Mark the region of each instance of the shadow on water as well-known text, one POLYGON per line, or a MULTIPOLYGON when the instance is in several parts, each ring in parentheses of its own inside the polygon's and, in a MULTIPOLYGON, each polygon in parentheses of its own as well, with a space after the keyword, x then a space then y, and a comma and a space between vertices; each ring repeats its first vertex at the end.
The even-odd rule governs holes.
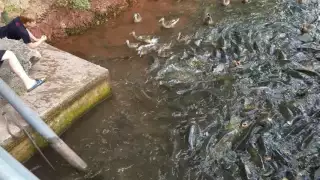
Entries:
POLYGON ((37 156, 27 163, 30 168, 42 164, 35 174, 48 180, 48 176, 60 179, 168 179, 204 180, 261 179, 274 180, 315 179, 320 176, 320 137, 319 112, 320 108, 319 87, 319 39, 319 2, 311 0, 304 4, 284 0, 254 1, 244 5, 239 1, 232 1, 231 6, 223 7, 216 3, 204 1, 192 3, 183 1, 179 4, 165 8, 169 1, 155 2, 162 8, 149 10, 148 1, 142 9, 154 16, 141 27, 134 25, 123 25, 136 9, 124 14, 113 26, 95 28, 87 34, 71 37, 66 41, 56 43, 59 47, 108 68, 112 74, 114 94, 111 100, 102 103, 76 123, 62 138, 92 166, 92 171, 84 175, 75 172, 53 152, 47 149, 47 154, 58 170, 52 173, 37 156), (132 29, 144 33, 153 33, 160 37, 162 42, 169 42, 173 40, 172 55, 160 58, 158 53, 151 53, 143 58, 135 57, 123 44, 132 29), (178 12, 182 18, 181 24, 175 29, 162 32, 157 26, 151 25, 158 17, 169 12, 178 12), (216 24, 212 27, 202 26, 202 12, 211 12, 216 24), (174 38, 179 31, 190 35, 190 43, 177 42, 174 38), (309 23, 308 33, 302 34, 299 27, 304 23, 309 23), (194 14, 192 18, 186 18, 188 14, 194 14))

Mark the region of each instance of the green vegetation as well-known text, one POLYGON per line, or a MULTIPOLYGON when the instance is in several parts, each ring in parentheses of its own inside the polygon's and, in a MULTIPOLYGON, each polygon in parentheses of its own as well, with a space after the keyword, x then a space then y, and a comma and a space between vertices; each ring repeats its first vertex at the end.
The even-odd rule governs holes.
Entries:
POLYGON ((91 7, 90 4, 89 0, 71 0, 71 4, 73 8, 83 10, 91 9, 89 8, 91 7))
POLYGON ((91 5, 90 4, 90 0, 57 0, 56 3, 56 5, 63 7, 65 7, 69 6, 75 9, 83 10, 87 10, 90 9, 91 5))
POLYGON ((1 13, 1 22, 5 24, 6 24, 11 21, 10 20, 10 19, 7 12, 5 11, 1 13))
POLYGON ((1 22, 5 24, 6 24, 12 20, 14 18, 10 17, 14 14, 22 12, 21 11, 21 9, 16 7, 17 6, 11 5, 7 5, 6 4, 5 9, 1 14, 1 22))
POLYGON ((16 12, 20 12, 21 10, 22 9, 15 7, 17 6, 11 5, 6 5, 5 7, 5 11, 8 13, 16 12))
POLYGON ((57 0, 56 2, 56 6, 57 5, 61 7, 67 7, 69 4, 69 0, 57 0))

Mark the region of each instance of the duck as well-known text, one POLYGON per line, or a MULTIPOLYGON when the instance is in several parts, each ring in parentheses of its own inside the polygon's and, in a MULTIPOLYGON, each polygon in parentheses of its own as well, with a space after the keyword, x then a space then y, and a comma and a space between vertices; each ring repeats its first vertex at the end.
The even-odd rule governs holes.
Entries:
POLYGON ((230 4, 230 0, 222 0, 222 5, 224 6, 228 6, 230 4))
POLYGON ((297 3, 302 4, 304 3, 304 0, 297 0, 297 3))
POLYGON ((165 43, 158 49, 163 50, 167 50, 171 49, 172 45, 172 41, 169 42, 171 43, 165 43))
POLYGON ((240 127, 244 129, 248 128, 251 124, 251 122, 247 120, 246 120, 242 122, 241 121, 240 127))
POLYGON ((184 44, 189 44, 191 41, 191 36, 187 35, 186 36, 182 36, 182 34, 183 33, 179 32, 176 40, 181 43, 182 42, 186 43, 184 44))
POLYGON ((214 22, 210 14, 208 13, 207 13, 204 19, 204 24, 207 25, 213 25, 214 22))
POLYGON ((146 54, 150 53, 152 51, 157 49, 157 45, 153 44, 145 44, 147 45, 142 45, 137 49, 138 53, 139 56, 141 57, 146 54))
POLYGON ((313 25, 307 23, 303 23, 305 24, 302 24, 300 30, 302 34, 309 33, 310 31, 311 28, 312 30, 313 26, 313 25))
POLYGON ((179 18, 174 19, 167 21, 166 22, 164 17, 163 17, 158 21, 161 22, 162 27, 165 28, 169 29, 170 28, 174 28, 179 21, 181 19, 179 18))
POLYGON ((172 40, 170 43, 167 43, 163 44, 160 48, 159 46, 158 52, 158 56, 160 57, 164 57, 162 58, 167 57, 168 57, 174 53, 172 52, 167 51, 170 49, 171 49, 172 45, 172 40))
POLYGON ((134 23, 138 23, 142 21, 142 18, 140 14, 138 13, 134 13, 133 17, 134 23))
POLYGON ((158 43, 159 39, 160 38, 153 37, 155 36, 147 35, 143 35, 137 36, 135 33, 135 31, 133 31, 129 34, 132 35, 136 40, 150 44, 154 44, 158 43))
POLYGON ((134 49, 138 48, 140 44, 141 43, 130 43, 129 40, 126 40, 126 43, 129 48, 134 49))
POLYGON ((167 50, 161 49, 159 49, 158 52, 158 56, 164 58, 166 58, 172 55, 174 53, 172 52, 167 50))
POLYGON ((233 60, 230 67, 232 68, 240 66, 241 64, 240 60, 233 60))
POLYGON ((249 2, 249 0, 242 0, 243 5, 244 4, 249 2))
POLYGON ((196 39, 194 42, 195 45, 199 47, 200 47, 200 45, 203 40, 202 38, 198 38, 200 39, 196 39))

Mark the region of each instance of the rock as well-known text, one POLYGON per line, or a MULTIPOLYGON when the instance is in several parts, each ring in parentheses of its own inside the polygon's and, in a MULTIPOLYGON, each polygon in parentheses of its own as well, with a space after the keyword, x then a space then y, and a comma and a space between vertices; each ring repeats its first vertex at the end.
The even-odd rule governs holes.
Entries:
MULTIPOLYGON (((25 71, 28 73, 32 65, 29 59, 38 60, 42 57, 41 56, 39 52, 33 49, 31 49, 21 41, 13 40, 11 40, 6 38, 4 39, 0 39, 0 49, 9 50, 13 51, 17 57, 25 71)), ((25 91, 25 89, 24 85, 20 79, 11 69, 8 62, 6 61, 5 60, 1 67, 0 73, 0 77, 11 87, 16 91, 16 93, 20 94, 25 91)))

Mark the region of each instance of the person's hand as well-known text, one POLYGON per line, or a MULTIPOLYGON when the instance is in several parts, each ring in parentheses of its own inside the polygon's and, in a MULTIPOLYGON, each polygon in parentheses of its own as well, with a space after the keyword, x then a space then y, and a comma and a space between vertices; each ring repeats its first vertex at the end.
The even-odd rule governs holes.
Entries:
POLYGON ((47 39, 47 36, 43 35, 42 37, 41 35, 41 40, 44 41, 48 40, 47 39))

